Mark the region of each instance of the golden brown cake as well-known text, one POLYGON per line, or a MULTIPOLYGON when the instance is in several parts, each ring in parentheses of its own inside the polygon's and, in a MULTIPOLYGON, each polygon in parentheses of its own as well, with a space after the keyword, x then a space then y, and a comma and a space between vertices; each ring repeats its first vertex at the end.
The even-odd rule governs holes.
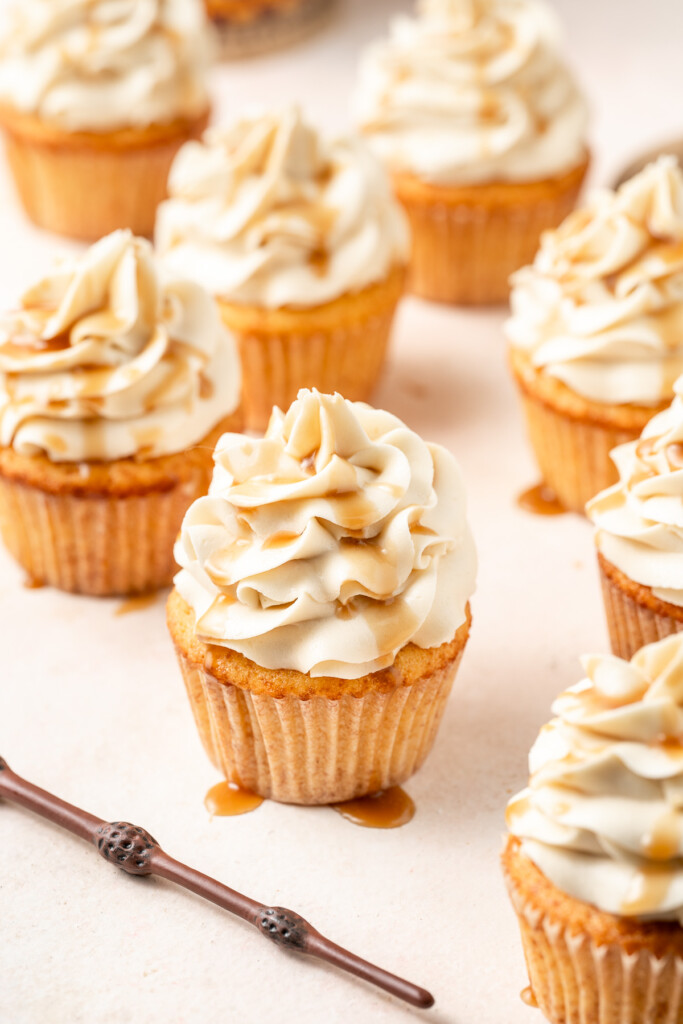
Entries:
POLYGON ((94 595, 138 593, 170 584, 174 572, 173 545, 187 507, 209 488, 213 448, 223 432, 241 428, 239 362, 233 342, 222 327, 215 300, 191 282, 159 278, 149 243, 119 230, 101 240, 82 256, 60 266, 24 295, 19 309, 7 316, 0 338, 0 530, 8 548, 34 582, 94 595))
POLYGON ((205 0, 207 12, 217 29, 222 55, 231 59, 249 57, 294 44, 325 24, 336 0, 205 0))
POLYGON ((533 366, 530 356, 521 349, 511 348, 509 352, 510 367, 519 390, 529 440, 545 482, 566 509, 583 514, 587 502, 599 492, 616 482, 618 474, 609 454, 616 446, 637 439, 652 416, 666 406, 666 401, 655 408, 632 404, 608 405, 586 399, 558 379, 533 366))
POLYGON ((614 653, 621 658, 629 658, 643 646, 683 630, 683 608, 656 597, 651 587, 636 583, 612 564, 598 550, 598 562, 611 646, 614 653))
POLYGON ((542 232, 556 227, 575 207, 588 167, 587 158, 567 172, 548 179, 523 183, 505 182, 453 186, 433 184, 406 173, 393 175, 394 189, 408 216, 412 237, 412 250, 409 281, 410 290, 425 299, 454 304, 485 304, 505 302, 509 294, 509 276, 534 258, 542 232))
POLYGON ((195 502, 186 515, 175 553, 181 568, 168 604, 168 624, 200 736, 211 761, 229 780, 263 796, 296 804, 337 803, 399 784, 417 770, 431 749, 469 632, 476 563, 473 543, 465 518, 462 483, 453 457, 437 445, 427 445, 393 415, 334 396, 303 390, 286 414, 275 410, 263 440, 226 434, 216 447, 214 476, 208 496, 195 502))
POLYGON ((224 321, 237 341, 242 359, 244 405, 247 429, 265 430, 273 405, 288 408, 300 387, 314 387, 326 392, 338 391, 350 399, 369 400, 384 363, 395 309, 402 295, 408 254, 408 228, 384 171, 359 139, 328 139, 307 125, 295 107, 277 113, 247 118, 228 128, 207 132, 201 146, 192 143, 180 151, 170 177, 170 199, 159 208, 155 241, 166 266, 207 286, 219 299, 224 321))
POLYGON ((543 727, 529 757, 531 774, 528 787, 511 800, 506 813, 510 835, 501 858, 505 880, 519 923, 532 994, 550 1024, 652 1024, 683 1021, 683 859, 683 817, 677 796, 683 764, 679 723, 683 688, 683 636, 678 635, 642 648, 630 661, 592 655, 581 660, 588 677, 559 696, 552 708, 556 717, 543 727))
POLYGON ((683 279, 683 174, 673 158, 665 156, 616 190, 596 193, 585 207, 570 215, 556 231, 545 233, 533 264, 513 274, 512 314, 505 327, 510 344, 510 364, 519 390, 530 442, 545 481, 566 508, 581 513, 586 502, 618 479, 610 454, 615 446, 637 439, 648 421, 671 402, 674 380, 683 372, 683 303, 680 298, 683 279))
POLYGON ((589 163, 584 102, 559 53, 556 26, 549 30, 553 15, 541 4, 524 0, 515 4, 490 0, 465 5, 458 0, 420 0, 414 17, 399 15, 391 22, 389 38, 370 47, 362 60, 356 106, 358 126, 391 173, 396 194, 406 211, 411 225, 412 249, 409 285, 422 298, 446 303, 479 304, 503 302, 509 295, 509 275, 532 259, 543 231, 556 227, 575 206, 589 163))
POLYGON ((187 0, 171 5, 153 0, 154 11, 147 5, 99 5, 96 12, 90 0, 75 0, 66 18, 61 4, 48 0, 13 0, 8 23, 0 42, 0 126, 19 195, 29 217, 40 227, 90 242, 118 228, 130 228, 136 235, 152 235, 156 208, 165 196, 169 168, 179 147, 200 135, 209 121, 210 105, 203 79, 209 51, 208 25, 200 4, 187 0))

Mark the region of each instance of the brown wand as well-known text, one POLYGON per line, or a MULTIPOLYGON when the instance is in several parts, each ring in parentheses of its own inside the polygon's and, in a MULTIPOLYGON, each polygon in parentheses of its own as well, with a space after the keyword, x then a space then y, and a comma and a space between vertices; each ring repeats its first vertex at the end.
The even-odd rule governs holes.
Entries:
POLYGON ((178 884, 255 926, 259 932, 283 948, 316 957, 352 974, 417 1007, 428 1008, 434 1004, 434 998, 428 991, 372 964, 330 941, 294 912, 280 907, 265 906, 169 856, 145 829, 123 822, 107 822, 66 802, 15 774, 0 756, 0 797, 30 810, 92 843, 106 860, 132 875, 156 875, 178 884))

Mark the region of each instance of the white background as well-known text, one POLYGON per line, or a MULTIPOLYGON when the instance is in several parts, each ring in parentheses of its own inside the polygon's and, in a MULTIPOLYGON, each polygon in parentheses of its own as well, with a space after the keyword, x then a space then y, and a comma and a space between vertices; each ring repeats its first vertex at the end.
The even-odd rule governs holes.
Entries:
MULTIPOLYGON (((145 611, 117 618, 118 602, 90 600, 22 587, 22 572, 0 552, 0 751, 18 772, 107 819, 126 819, 149 828, 169 852, 257 898, 296 909, 333 939, 434 991, 438 1006, 424 1015, 333 971, 279 952, 240 922, 168 884, 124 876, 106 865, 85 844, 7 804, 0 806, 0 1024, 242 1024, 431 1021, 437 1024, 529 1024, 538 1017, 518 999, 526 980, 517 931, 498 871, 505 801, 526 781, 526 754, 555 694, 579 678, 578 654, 607 647, 589 524, 575 516, 541 519, 518 510, 514 496, 536 478, 505 364, 501 312, 460 312, 407 299, 399 314, 390 365, 375 399, 429 439, 442 442, 457 454, 468 482, 471 517, 481 561, 472 635, 434 752, 407 788, 419 807, 411 825, 388 833, 354 827, 330 810, 267 805, 244 817, 209 820, 202 797, 217 777, 200 748, 164 624, 163 598, 145 611)), ((677 0, 561 0, 570 58, 592 102, 593 183, 606 183, 639 148, 683 133, 683 5, 677 0)), ((212 75, 219 118, 227 118, 250 101, 302 100, 312 118, 329 131, 346 127, 358 48, 382 32, 393 4, 385 0, 345 0, 335 21, 319 37, 279 55, 220 68, 212 75)), ((0 165, 0 304, 10 306, 23 286, 66 244, 28 227, 0 165)))

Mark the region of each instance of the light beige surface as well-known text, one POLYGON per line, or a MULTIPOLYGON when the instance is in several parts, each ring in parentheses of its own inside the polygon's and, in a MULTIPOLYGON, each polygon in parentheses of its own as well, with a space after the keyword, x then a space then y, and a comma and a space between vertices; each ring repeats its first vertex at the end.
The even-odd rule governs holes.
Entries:
MULTIPOLYGON (((500 312, 457 312, 409 300, 401 312, 390 367, 376 399, 426 437, 447 444, 459 457, 469 485, 471 517, 482 560, 471 637, 434 752, 406 788, 417 802, 418 814, 408 827, 383 833, 354 827, 333 812, 267 804, 243 818, 209 820, 201 800, 216 776, 200 748, 165 627, 162 602, 129 616, 115 617, 117 604, 22 588, 22 573, 0 552, 0 751, 17 771, 104 817, 126 819, 148 828, 171 853, 261 899, 297 909, 332 938, 434 990, 438 1006, 424 1015, 326 968, 281 953, 245 925, 167 884, 122 876, 79 841, 15 808, 0 806, 0 1024, 259 1024, 266 1020, 286 1024, 399 1024, 423 1018, 436 1024, 540 1024, 540 1017, 518 999, 526 980, 516 926, 498 870, 504 803, 526 780, 526 753, 556 693, 579 677, 578 653, 606 649, 606 635, 589 524, 575 517, 538 519, 515 508, 514 496, 536 477, 503 358, 500 312)), ((595 181, 607 181, 638 148, 681 131, 683 7, 675 0, 652 0, 644 16, 640 0, 618 3, 561 0, 578 71, 594 97, 595 181)), ((223 116, 247 99, 304 97, 312 116, 343 126, 356 46, 379 31, 391 5, 387 0, 347 0, 334 27, 294 51, 218 71, 214 79, 223 116)), ((29 228, 13 201, 3 164, 0 168, 2 232, 0 303, 10 304, 35 268, 67 244, 29 228)))

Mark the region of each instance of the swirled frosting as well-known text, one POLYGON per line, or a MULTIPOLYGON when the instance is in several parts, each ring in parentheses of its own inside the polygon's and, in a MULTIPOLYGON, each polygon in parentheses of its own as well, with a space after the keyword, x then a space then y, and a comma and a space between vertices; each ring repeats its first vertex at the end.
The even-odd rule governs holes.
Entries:
POLYGON ((619 473, 619 482, 599 494, 586 505, 587 514, 597 527, 596 542, 604 557, 632 580, 651 588, 657 598, 683 607, 683 377, 675 383, 676 396, 670 407, 650 420, 638 441, 619 446, 610 453, 619 473))
POLYGON ((665 155, 613 192, 606 190, 596 193, 586 208, 572 213, 556 231, 545 233, 535 263, 512 275, 512 316, 505 330, 512 345, 528 353, 534 366, 559 380, 586 399, 611 404, 655 405, 671 397, 673 381, 683 372, 683 175, 674 157, 665 155))
POLYGON ((239 405, 240 371, 236 347, 222 326, 216 304, 209 294, 192 282, 161 278, 149 243, 122 229, 102 239, 79 258, 65 262, 23 295, 20 307, 0 321, 0 444, 27 455, 46 453, 52 461, 113 460, 135 455, 153 457, 183 450, 203 438, 239 405))
POLYGON ((561 891, 611 914, 647 919, 683 921, 683 636, 679 634, 640 649, 629 663, 611 656, 590 656, 582 659, 587 678, 561 695, 552 707, 556 717, 542 729, 530 755, 530 784, 508 804, 507 819, 510 832, 522 840, 522 849, 544 874, 561 891))
POLYGON ((245 119, 230 128, 207 131, 203 143, 190 142, 181 149, 172 168, 169 184, 170 199, 158 208, 156 242, 169 267, 187 276, 200 275, 202 282, 216 294, 236 303, 272 308, 287 306, 312 307, 384 279, 393 267, 408 260, 408 236, 403 214, 393 197, 384 171, 359 139, 326 140, 303 122, 297 108, 280 113, 245 119))
POLYGON ((262 667, 352 679, 391 665, 399 649, 410 642, 427 649, 451 640, 466 617, 466 604, 474 589, 476 566, 474 545, 466 519, 464 487, 454 457, 439 445, 425 443, 392 414, 334 396, 303 389, 286 414, 275 408, 264 439, 256 441, 239 434, 225 435, 216 447, 214 476, 208 496, 195 501, 186 515, 175 555, 182 569, 175 580, 179 593, 194 610, 199 638, 236 650, 262 667))
POLYGON ((356 101, 357 120, 376 152, 393 171, 411 173, 424 180, 443 185, 542 179, 569 171, 585 159, 586 106, 559 54, 559 27, 551 10, 539 0, 427 0, 419 5, 417 18, 401 16, 392 21, 389 38, 370 47, 362 59, 356 101))
POLYGON ((139 127, 197 115, 209 105, 203 77, 208 55, 207 25, 202 3, 190 0, 15 0, 9 23, 0 42, 0 101, 22 112, 35 114, 41 119, 75 131, 107 131, 125 127, 139 127))

